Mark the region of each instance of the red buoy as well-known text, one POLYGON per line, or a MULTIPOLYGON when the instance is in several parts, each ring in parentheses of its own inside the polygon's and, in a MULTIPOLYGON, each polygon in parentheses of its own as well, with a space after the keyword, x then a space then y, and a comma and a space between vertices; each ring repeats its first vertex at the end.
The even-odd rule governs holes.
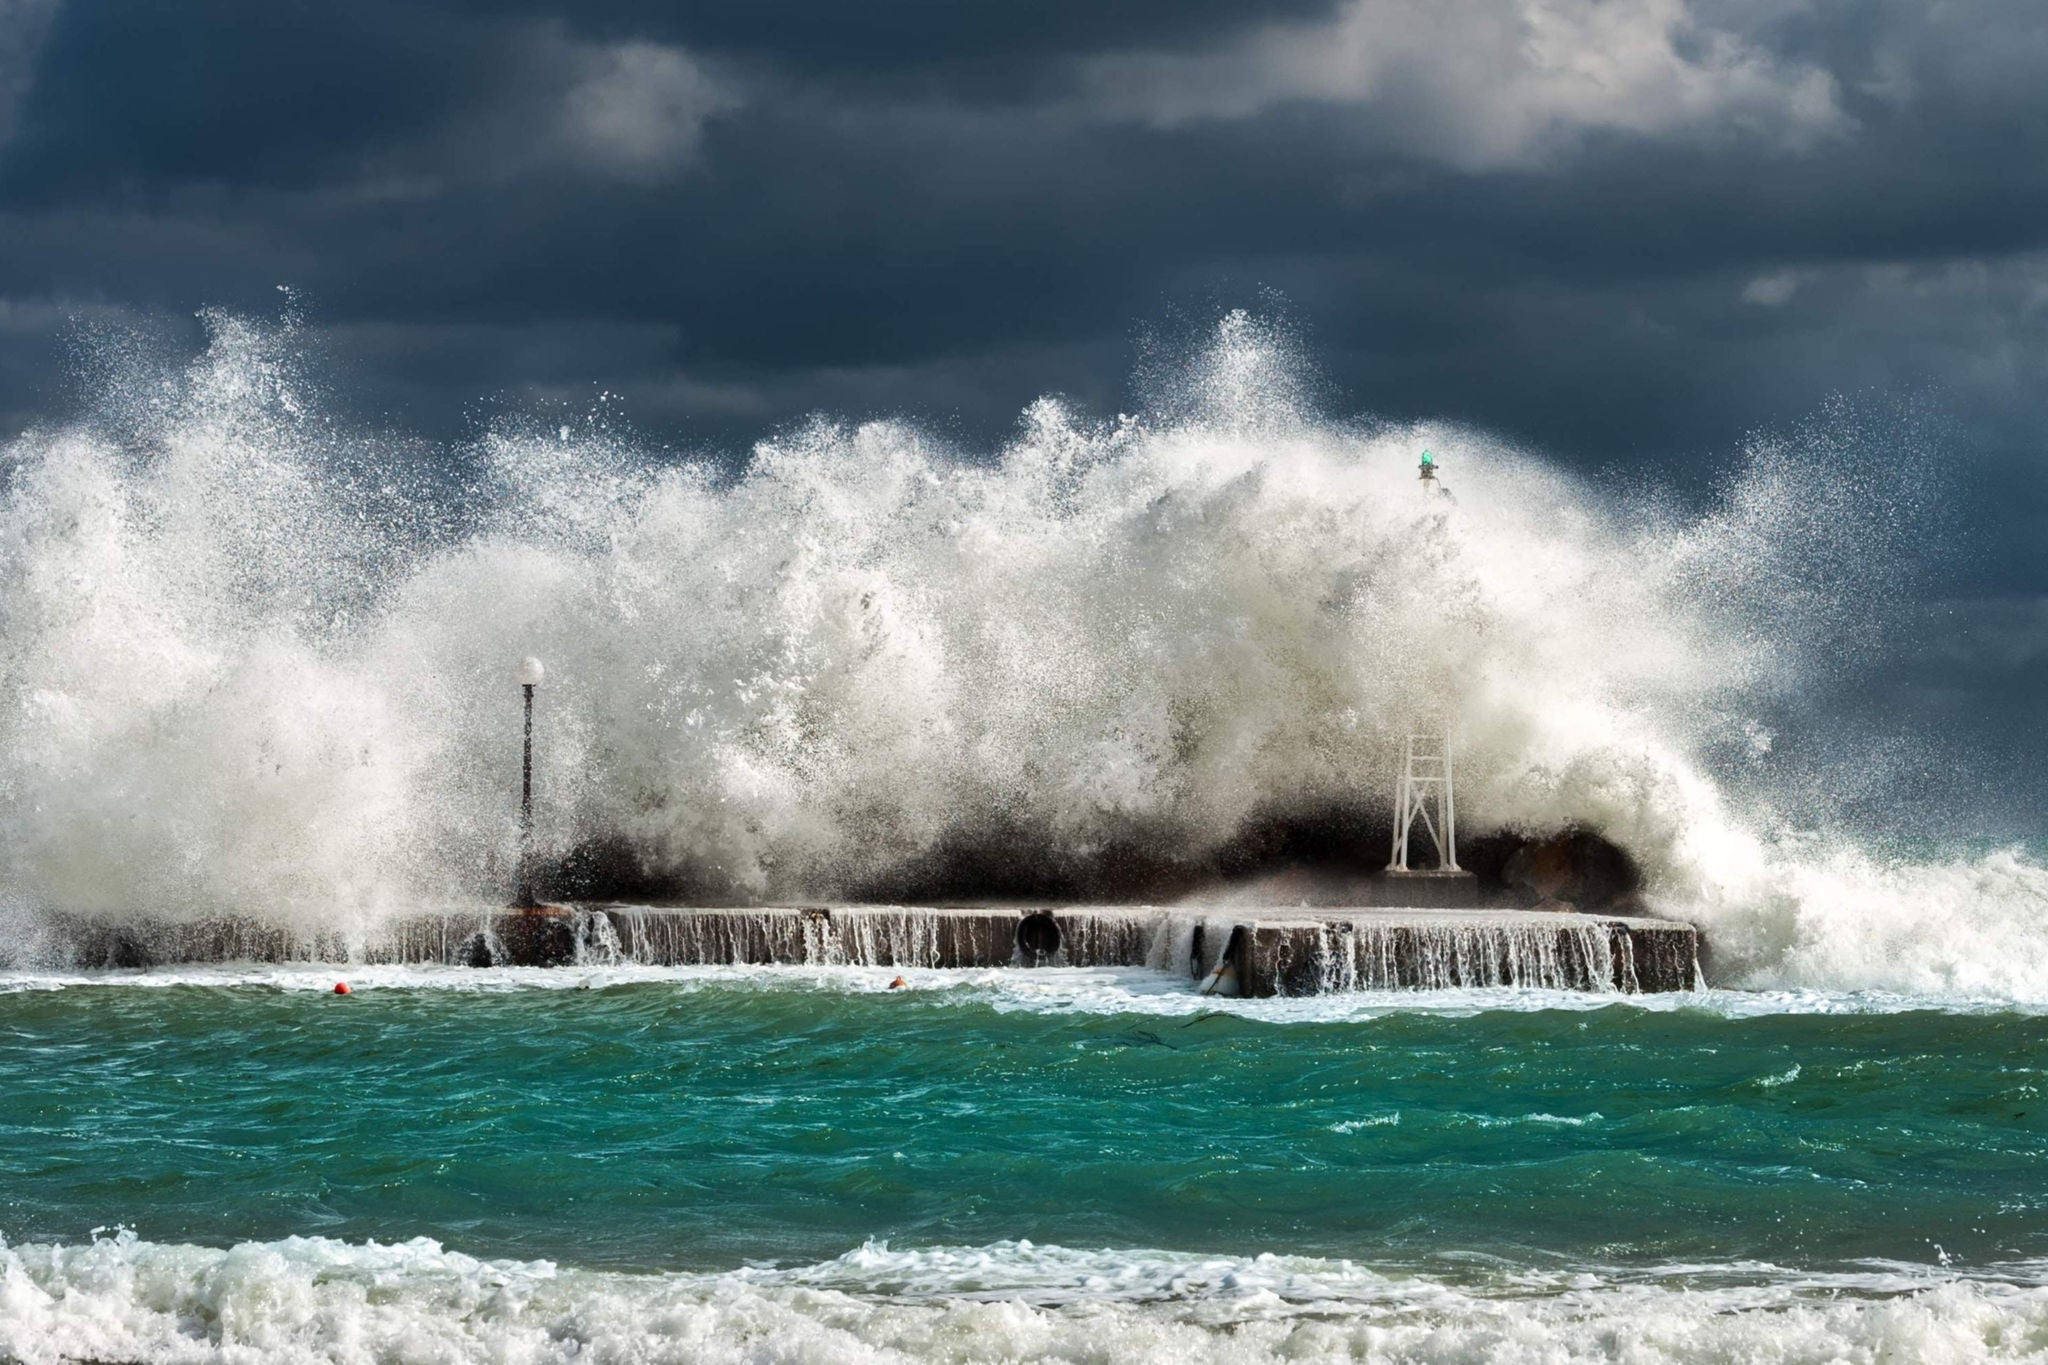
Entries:
POLYGON ((337 982, 334 988, 335 995, 347 995, 352 993, 350 988, 346 982, 337 982))

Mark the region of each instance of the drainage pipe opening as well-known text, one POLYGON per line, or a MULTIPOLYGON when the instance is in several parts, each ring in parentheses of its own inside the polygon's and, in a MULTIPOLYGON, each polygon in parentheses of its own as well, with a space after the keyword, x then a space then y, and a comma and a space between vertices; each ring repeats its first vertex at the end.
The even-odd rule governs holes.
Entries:
POLYGON ((1061 930, 1053 914, 1047 910, 1024 915, 1018 923, 1016 934, 1016 947, 1019 958, 1026 966, 1039 966, 1051 961, 1058 953, 1062 944, 1061 930))

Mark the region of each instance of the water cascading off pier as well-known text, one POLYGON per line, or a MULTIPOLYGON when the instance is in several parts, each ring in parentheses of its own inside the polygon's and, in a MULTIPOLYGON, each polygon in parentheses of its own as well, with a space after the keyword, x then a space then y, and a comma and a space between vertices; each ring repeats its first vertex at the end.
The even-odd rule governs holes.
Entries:
POLYGON ((1225 910, 1134 906, 982 907, 836 906, 684 909, 607 905, 543 912, 405 916, 362 938, 303 936, 246 921, 220 920, 181 925, 59 924, 40 954, 53 963, 89 969, 139 969, 171 963, 252 961, 543 967, 626 963, 653 966, 852 966, 983 969, 1044 966, 1150 968, 1248 996, 1305 995, 1355 990, 1521 987, 1635 993, 1693 989, 1701 980, 1699 938, 1692 925, 1633 917, 1521 911, 1254 907, 1225 910))

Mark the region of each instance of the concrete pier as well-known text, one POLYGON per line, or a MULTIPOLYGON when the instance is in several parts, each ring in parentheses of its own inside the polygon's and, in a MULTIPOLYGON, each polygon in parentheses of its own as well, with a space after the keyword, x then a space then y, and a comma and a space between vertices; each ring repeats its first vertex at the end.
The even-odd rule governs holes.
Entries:
POLYGON ((937 968, 1150 967, 1247 996, 1304 995, 1353 990, 1517 986, 1635 993, 1692 989, 1700 980, 1700 937, 1689 924, 1645 918, 1531 911, 1387 907, 831 906, 677 908, 601 905, 528 912, 408 917, 357 941, 333 935, 304 936, 248 922, 59 926, 48 952, 77 967, 134 968, 178 962, 429 962, 476 966, 630 962, 652 965, 858 965, 937 968))
POLYGON ((1246 996, 1307 995, 1342 991, 1517 986, 1638 993, 1688 990, 1700 984, 1699 937, 1692 925, 1642 918, 1508 910, 1375 909, 1337 912, 1290 910, 1260 912, 1237 929, 1237 970, 1246 996))

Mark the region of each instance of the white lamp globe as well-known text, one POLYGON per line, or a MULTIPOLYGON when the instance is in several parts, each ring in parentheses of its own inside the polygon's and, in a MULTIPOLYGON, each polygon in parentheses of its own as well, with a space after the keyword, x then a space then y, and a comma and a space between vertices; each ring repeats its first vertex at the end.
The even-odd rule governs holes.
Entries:
POLYGON ((517 671, 518 681, 525 686, 536 686, 543 681, 545 674, 544 666, 537 657, 528 656, 521 661, 517 671))

